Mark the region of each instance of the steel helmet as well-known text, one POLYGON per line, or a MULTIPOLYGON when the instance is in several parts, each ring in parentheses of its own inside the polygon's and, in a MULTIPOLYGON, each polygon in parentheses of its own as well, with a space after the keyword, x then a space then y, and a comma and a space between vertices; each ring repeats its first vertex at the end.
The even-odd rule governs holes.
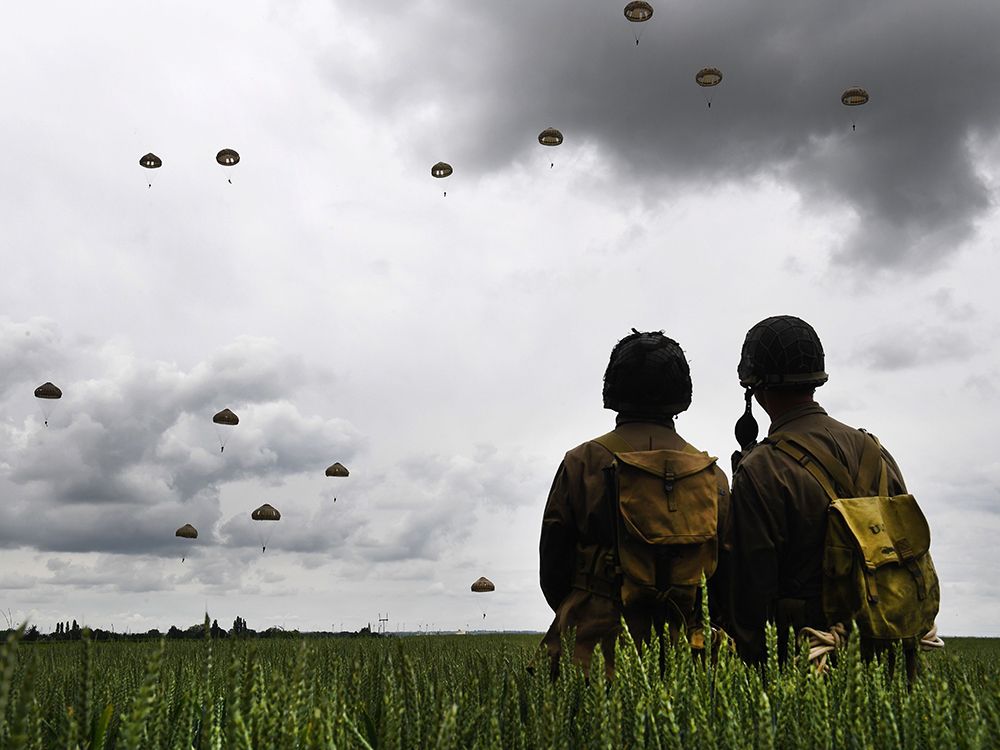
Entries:
POLYGON ((743 346, 738 371, 741 386, 749 388, 786 389, 815 388, 822 385, 829 379, 825 369, 824 352, 819 338, 812 326, 796 316, 783 315, 768 318, 758 323, 748 331, 743 346))
POLYGON ((620 340, 611 352, 609 363, 604 376, 603 399, 604 407, 618 412, 632 412, 669 415, 673 416, 686 410, 691 403, 692 389, 689 367, 680 345, 661 331, 642 332, 632 329, 633 333, 620 340))

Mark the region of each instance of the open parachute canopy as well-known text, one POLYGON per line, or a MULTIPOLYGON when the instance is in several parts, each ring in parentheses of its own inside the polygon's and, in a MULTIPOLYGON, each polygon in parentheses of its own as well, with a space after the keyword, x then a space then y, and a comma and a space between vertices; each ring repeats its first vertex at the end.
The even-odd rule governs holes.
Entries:
POLYGON ((471 584, 471 592, 482 593, 491 592, 495 591, 495 587, 492 581, 485 577, 481 577, 471 584))
POLYGON ((239 424, 239 419, 237 415, 229 409, 225 408, 213 416, 213 423, 223 425, 234 426, 239 424))
POLYGON ((224 148, 217 153, 216 160, 221 166, 233 166, 239 163, 240 159, 239 153, 233 149, 228 148, 224 148))
POLYGON ((449 176, 453 173, 453 169, 451 165, 445 162, 438 162, 431 167, 431 175, 436 178, 444 178, 449 176))
POLYGON ((196 539, 198 535, 197 529, 191 524, 185 524, 185 525, 177 529, 174 536, 190 539, 196 539))
POLYGON ((41 399, 60 399, 62 396, 62 391, 51 382, 46 382, 34 389, 34 397, 41 399))
POLYGON ((841 96, 842 105, 851 106, 859 106, 865 104, 869 101, 869 94, 864 88, 858 87, 852 87, 844 91, 841 96))
POLYGON ((162 167, 162 160, 154 154, 150 152, 139 158, 139 164, 143 167, 149 169, 156 169, 162 167))
POLYGON ((280 520, 281 516, 280 512, 275 508, 269 504, 265 503, 256 509, 251 513, 251 519, 258 521, 276 521, 280 520))
POLYGON ((538 136, 538 141, 541 145, 548 146, 557 146, 563 143, 563 134, 556 128, 549 127, 543 130, 538 136))
POLYGON ((327 468, 324 474, 329 477, 345 477, 349 476, 349 471, 344 465, 339 462, 337 462, 327 468))
POLYGON ((723 77, 722 73, 718 68, 710 67, 699 70, 695 77, 697 84, 703 87, 710 87, 718 85, 721 81, 723 77))
POLYGON ((628 3, 624 8, 624 16, 631 22, 639 23, 647 21, 653 14, 653 9, 651 5, 643 0, 634 0, 628 3))

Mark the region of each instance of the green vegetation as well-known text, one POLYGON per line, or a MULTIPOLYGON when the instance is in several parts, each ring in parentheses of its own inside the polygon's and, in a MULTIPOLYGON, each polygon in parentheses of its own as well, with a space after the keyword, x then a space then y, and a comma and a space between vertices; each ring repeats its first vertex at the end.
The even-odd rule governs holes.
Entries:
POLYGON ((725 652, 715 666, 704 666, 685 648, 666 650, 662 680, 655 644, 639 657, 629 642, 619 648, 616 679, 608 685, 598 653, 590 679, 564 662, 560 679, 552 685, 535 636, 441 636, 398 639, 239 639, 191 641, 22 643, 12 636, 0 651, 0 748, 199 748, 639 748, 991 748, 1000 736, 1000 652, 994 640, 954 639, 946 651, 925 655, 920 683, 909 693, 901 670, 891 677, 883 664, 862 664, 855 644, 843 654, 837 667, 826 677, 817 676, 801 658, 780 668, 773 658, 761 675, 725 652))

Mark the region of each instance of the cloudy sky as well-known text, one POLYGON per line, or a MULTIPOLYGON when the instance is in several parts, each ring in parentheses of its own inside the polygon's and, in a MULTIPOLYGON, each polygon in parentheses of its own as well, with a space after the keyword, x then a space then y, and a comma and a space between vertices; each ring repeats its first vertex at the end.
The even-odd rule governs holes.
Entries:
POLYGON ((691 363, 695 399, 677 429, 696 446, 726 458, 743 401, 734 372, 745 331, 763 316, 794 313, 814 323, 825 345, 830 380, 817 396, 836 417, 874 431, 894 454, 932 525, 934 557, 943 582, 942 632, 1000 636, 1000 460, 994 435, 1000 405, 998 276, 1000 155, 1000 8, 994 0, 886 0, 657 3, 638 44, 618 2, 389 0, 369 5, 328 0, 57 2, 11 4, 0 27, 0 176, 0 610, 48 629, 60 619, 131 631, 198 622, 205 608, 227 626, 239 614, 253 627, 358 628, 388 611, 391 627, 545 629, 551 616, 537 587, 537 539, 544 498, 563 451, 607 430, 614 415, 601 409, 601 379, 610 349, 630 328, 663 329, 682 344, 691 363), (264 552, 248 511, 266 501, 282 510, 264 552), (33 388, 50 379, 64 390, 46 429, 33 388), (226 406, 241 415, 222 455, 210 416, 226 406), (706 65, 724 70, 710 109, 693 73, 706 65), (851 85, 865 85, 872 101, 848 110, 838 96, 851 85), (535 138, 548 125, 562 129, 564 145, 546 150, 535 138), (228 171, 213 160, 223 146, 238 149, 243 161, 228 171), (496 581, 495 594, 472 595, 468 585, 482 574, 496 581), (327 479, 322 470, 337 459, 351 468, 349 479, 327 479), (441 159, 454 165, 453 177, 435 181, 428 168, 441 159), (150 150, 164 161, 156 172, 140 169, 137 158, 150 150), (184 522, 199 527, 196 543, 172 536, 184 522))

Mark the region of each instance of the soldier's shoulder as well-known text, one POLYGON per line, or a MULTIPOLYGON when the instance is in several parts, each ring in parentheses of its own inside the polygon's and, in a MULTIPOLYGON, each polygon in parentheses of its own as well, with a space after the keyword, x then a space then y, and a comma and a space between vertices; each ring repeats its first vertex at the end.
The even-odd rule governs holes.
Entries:
POLYGON ((566 452, 564 461, 577 462, 584 462, 595 455, 607 454, 610 458, 611 454, 608 449, 597 442, 599 436, 579 444, 566 452))
POLYGON ((770 470, 777 458, 777 451, 774 446, 774 442, 766 438, 757 443, 752 447, 742 453, 737 470, 752 473, 763 470, 770 470))

